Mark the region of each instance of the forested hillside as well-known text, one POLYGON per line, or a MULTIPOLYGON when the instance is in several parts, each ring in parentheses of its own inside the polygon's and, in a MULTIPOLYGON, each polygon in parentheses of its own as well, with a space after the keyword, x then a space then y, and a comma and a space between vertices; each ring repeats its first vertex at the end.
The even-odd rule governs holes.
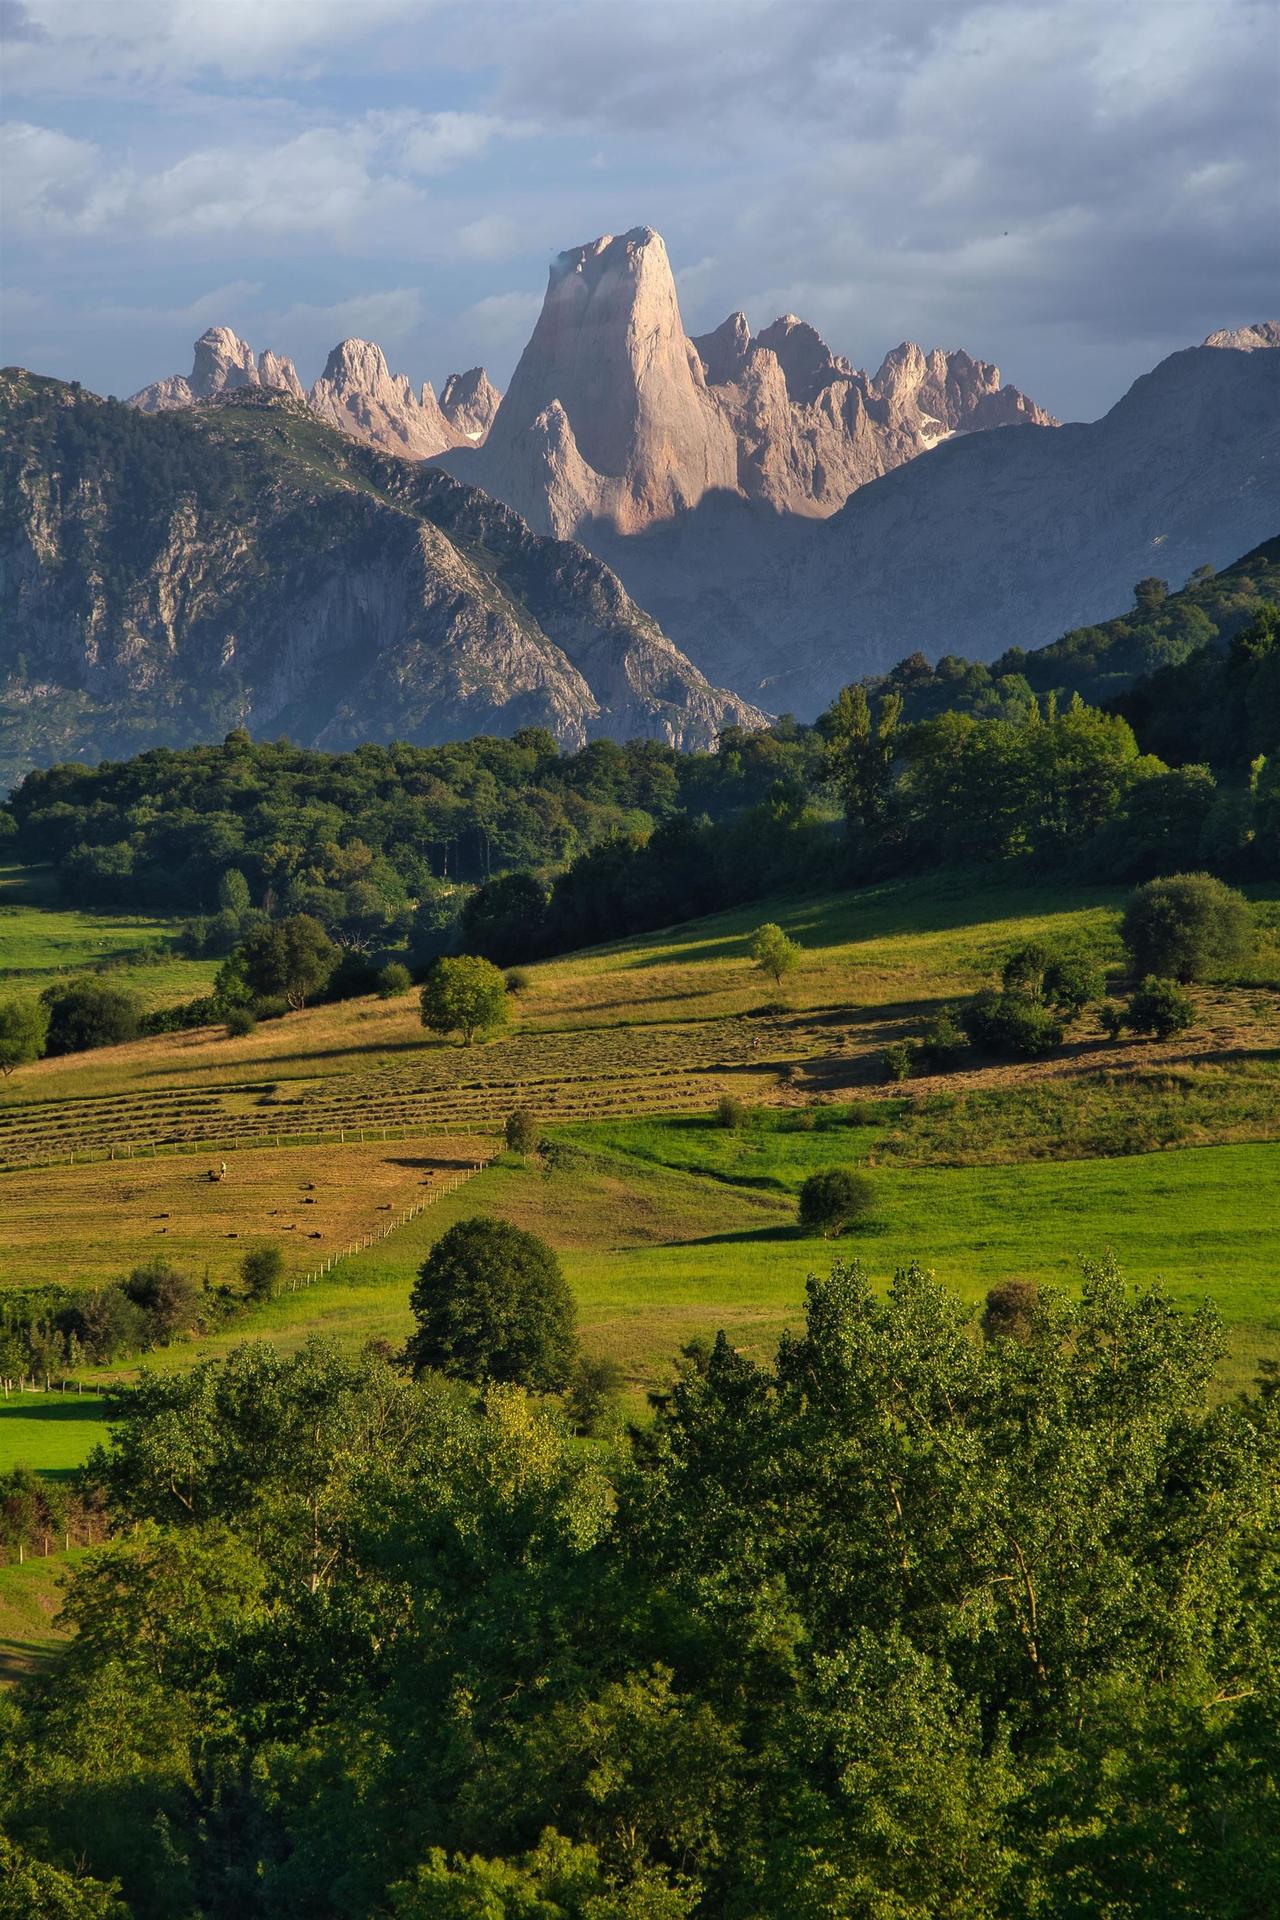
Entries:
POLYGON ((470 949, 516 959, 672 922, 790 884, 847 882, 979 861, 1091 879, 1129 881, 1162 871, 1206 867, 1232 878, 1268 877, 1280 868, 1280 619, 1258 593, 1276 571, 1267 556, 1242 563, 1232 579, 1163 601, 1144 583, 1153 622, 1140 642, 1128 620, 1115 621, 1090 656, 1103 661, 1158 646, 1184 658, 1135 683, 1109 710, 1032 693, 1026 674, 1016 699, 1002 675, 996 714, 964 688, 944 711, 888 682, 847 689, 812 729, 785 720, 766 730, 725 729, 714 752, 680 753, 655 741, 595 743, 568 754, 541 728, 433 748, 363 745, 352 754, 326 754, 233 731, 222 744, 30 773, 1 814, 19 860, 55 865, 66 893, 81 905, 160 905, 196 916, 217 915, 227 884, 255 911, 311 913, 346 944, 430 954, 464 934, 470 949), (1186 651, 1209 621, 1205 605, 1215 606, 1215 641, 1186 651))

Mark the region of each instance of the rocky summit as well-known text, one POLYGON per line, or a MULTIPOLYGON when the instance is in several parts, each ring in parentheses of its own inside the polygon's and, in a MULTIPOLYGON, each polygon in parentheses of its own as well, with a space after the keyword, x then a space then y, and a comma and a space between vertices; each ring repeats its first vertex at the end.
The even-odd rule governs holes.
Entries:
POLYGON ((397 739, 424 744, 536 725, 574 746, 594 737, 655 738, 676 746, 709 747, 726 725, 759 726, 763 713, 705 681, 603 564, 580 546, 539 538, 510 509, 427 464, 385 456, 326 425, 282 390, 229 380, 200 406, 148 414, 12 369, 0 376, 0 572, 5 655, 0 667, 0 758, 6 771, 55 758, 94 758, 155 744, 185 744, 237 724, 327 747, 397 739))
POLYGON ((147 386, 132 396, 127 404, 142 412, 169 411, 197 406, 225 393, 255 387, 283 392, 307 406, 330 425, 381 450, 421 460, 458 446, 474 446, 486 435, 500 398, 481 367, 450 376, 441 402, 428 382, 417 393, 406 375, 392 373, 382 351, 375 343, 350 337, 333 347, 322 374, 308 391, 303 388, 293 362, 267 349, 258 355, 228 327, 211 327, 194 344, 191 376, 175 375, 147 386))

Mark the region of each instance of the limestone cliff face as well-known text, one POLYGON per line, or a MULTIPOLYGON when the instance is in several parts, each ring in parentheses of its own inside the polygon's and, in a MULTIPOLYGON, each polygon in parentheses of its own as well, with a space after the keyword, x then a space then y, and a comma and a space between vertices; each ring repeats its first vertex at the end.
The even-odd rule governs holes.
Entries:
POLYGON ((501 400, 501 395, 489 380, 483 367, 475 367, 465 372, 450 374, 440 397, 440 408, 447 422, 464 441, 478 445, 486 438, 501 400))
POLYGON ((693 339, 712 393, 730 418, 739 450, 738 486, 743 494, 783 512, 821 519, 837 511, 857 488, 937 445, 952 434, 1008 424, 1057 425, 1051 417, 1011 386, 1001 386, 999 370, 962 352, 924 351, 908 342, 891 352, 873 377, 832 352, 812 326, 788 313, 752 338, 745 316, 737 312, 713 332, 693 339))
MULTIPOLYGON (((887 668, 919 648, 931 659, 948 652, 989 661, 1010 646, 1035 647, 1103 618, 1128 599, 1135 581, 1153 573, 1178 587, 1203 562, 1222 568, 1274 534, 1280 523, 1280 353, 1250 347, 1229 351, 1203 347, 1176 353, 1139 381, 1101 421, 1044 431, 955 432, 926 457, 908 459, 853 492, 839 512, 824 520, 777 513, 748 498, 721 498, 637 538, 599 542, 601 554, 673 639, 712 679, 724 679, 771 708, 811 718, 848 680, 887 668)), ((943 418, 941 395, 913 361, 902 405, 908 426, 923 391, 943 418)))
POLYGON ((473 446, 484 440, 500 398, 481 367, 450 378, 442 404, 427 383, 417 394, 405 374, 392 374, 381 349, 371 342, 347 338, 331 351, 323 373, 309 391, 304 390, 292 361, 267 349, 258 355, 228 327, 213 327, 195 342, 192 375, 175 375, 142 389, 127 403, 143 412, 169 411, 203 405, 222 393, 258 387, 280 391, 307 405, 328 424, 383 451, 421 460, 457 446, 473 446))
POLYGON ((1254 351, 1280 348, 1280 321, 1262 321, 1234 329, 1219 330, 1209 334, 1203 344, 1207 347, 1231 349, 1239 351, 1254 351))
POLYGON ((731 425, 707 390, 701 364, 685 336, 665 245, 651 228, 638 228, 620 236, 607 235, 561 254, 552 267, 542 312, 480 451, 464 464, 448 464, 516 508, 537 529, 559 535, 575 533, 598 521, 619 532, 632 532, 696 504, 709 489, 735 487, 737 460, 731 425))
POLYGON ((220 326, 209 328, 194 344, 191 376, 175 375, 151 385, 132 396, 128 404, 144 412, 166 411, 197 405, 221 393, 259 386, 284 390, 297 400, 304 396, 293 362, 268 350, 257 360, 252 349, 229 328, 220 326))
POLYGON ((457 444, 460 438, 443 414, 429 383, 416 395, 406 375, 392 375, 382 351, 373 342, 347 338, 331 351, 323 373, 306 396, 311 409, 326 423, 384 451, 421 460, 457 444))
POLYGON ((513 511, 421 462, 388 458, 338 432, 318 434, 311 414, 277 390, 226 387, 173 420, 133 422, 123 408, 13 370, 0 378, 0 735, 29 763, 196 740, 243 720, 256 729, 332 746, 398 738, 425 743, 538 724, 573 745, 600 735, 706 747, 725 725, 761 725, 759 710, 708 683, 599 561, 579 546, 537 538, 513 511))

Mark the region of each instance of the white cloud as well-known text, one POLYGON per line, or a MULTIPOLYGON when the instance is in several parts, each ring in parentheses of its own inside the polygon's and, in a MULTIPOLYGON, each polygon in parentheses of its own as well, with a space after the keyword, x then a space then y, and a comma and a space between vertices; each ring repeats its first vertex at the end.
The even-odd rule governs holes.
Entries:
POLYGON ((509 259, 523 251, 527 244, 527 236, 515 220, 503 213, 492 213, 470 222, 459 229, 457 235, 458 250, 467 259, 489 262, 509 259))
POLYGON ((541 288, 537 292, 515 290, 487 296, 470 306, 459 317, 455 331, 476 342, 476 358, 517 355, 525 343, 541 309, 543 294, 541 288))

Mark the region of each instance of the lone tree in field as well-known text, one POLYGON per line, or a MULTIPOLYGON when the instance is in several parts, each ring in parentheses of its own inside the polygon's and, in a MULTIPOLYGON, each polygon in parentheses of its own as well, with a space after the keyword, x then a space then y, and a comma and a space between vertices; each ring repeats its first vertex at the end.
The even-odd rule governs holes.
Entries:
POLYGON ((874 1182, 865 1173, 852 1169, 832 1168, 809 1175, 802 1186, 799 1205, 799 1224, 805 1231, 822 1233, 828 1237, 846 1232, 870 1216, 875 1194, 874 1182))
POLYGON ((492 962, 473 956, 437 959, 420 994, 421 1022, 427 1029, 443 1034, 459 1032, 465 1045, 471 1045, 476 1036, 492 1033, 507 1025, 511 1016, 504 976, 492 962))
POLYGON ((40 1000, 11 1000, 0 1001, 0 1074, 7 1077, 17 1068, 35 1061, 44 1051, 49 1022, 49 1010, 40 1000))
POLYGON ((1153 880, 1132 893, 1122 918, 1121 933, 1135 975, 1169 978, 1185 984, 1202 980, 1211 972, 1237 965, 1248 959, 1253 948, 1253 927, 1248 903, 1242 895, 1208 873, 1192 873, 1153 880))
POLYGON ((789 938, 776 923, 765 923, 752 936, 750 952, 757 966, 774 979, 776 985, 780 986, 784 977, 793 972, 800 965, 802 950, 799 944, 789 938))
POLYGON ((457 1223, 441 1237, 422 1266, 409 1301, 418 1325, 405 1354, 416 1374, 430 1368, 467 1381, 515 1383, 540 1392, 564 1388, 571 1376, 575 1354, 573 1299, 554 1252, 539 1238, 506 1222, 480 1216, 457 1223))
POLYGON ((255 997, 283 997, 291 1009, 297 1010, 326 985, 338 961, 338 951, 318 920, 303 913, 261 927, 249 935, 239 950, 243 977, 255 997))

